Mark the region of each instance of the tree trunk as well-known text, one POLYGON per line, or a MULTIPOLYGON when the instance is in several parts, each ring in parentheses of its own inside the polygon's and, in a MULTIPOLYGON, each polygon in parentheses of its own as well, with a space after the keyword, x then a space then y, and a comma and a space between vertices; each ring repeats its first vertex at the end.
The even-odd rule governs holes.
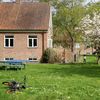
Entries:
POLYGON ((76 58, 74 57, 76 57, 74 53, 74 41, 72 37, 71 41, 72 40, 71 46, 72 58, 72 63, 74 63, 76 58))
POLYGON ((71 48, 71 52, 75 51, 74 50, 74 42, 72 38, 71 48))

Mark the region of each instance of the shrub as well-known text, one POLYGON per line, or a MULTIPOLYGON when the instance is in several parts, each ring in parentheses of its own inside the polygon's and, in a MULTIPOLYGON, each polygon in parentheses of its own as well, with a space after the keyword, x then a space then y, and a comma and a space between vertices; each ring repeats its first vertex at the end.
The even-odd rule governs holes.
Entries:
POLYGON ((48 63, 50 55, 50 50, 48 49, 46 49, 43 54, 41 60, 42 63, 48 63))
POLYGON ((52 63, 59 62, 60 61, 59 57, 56 52, 56 51, 50 48, 47 48, 44 52, 42 57, 41 60, 42 63, 52 63))

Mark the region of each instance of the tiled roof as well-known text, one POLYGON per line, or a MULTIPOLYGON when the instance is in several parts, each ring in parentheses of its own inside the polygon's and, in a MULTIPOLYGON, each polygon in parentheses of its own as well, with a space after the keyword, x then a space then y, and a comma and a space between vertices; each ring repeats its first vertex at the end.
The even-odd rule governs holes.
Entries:
POLYGON ((20 3, 22 4, 16 3, 1 3, 0 6, 0 30, 47 30, 49 26, 50 8, 49 5, 46 3, 20 3))

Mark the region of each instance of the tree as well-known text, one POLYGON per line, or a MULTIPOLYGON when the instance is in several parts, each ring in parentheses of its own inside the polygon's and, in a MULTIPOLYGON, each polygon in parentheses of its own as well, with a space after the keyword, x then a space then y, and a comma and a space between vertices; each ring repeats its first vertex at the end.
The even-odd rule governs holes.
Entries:
MULTIPOLYGON (((90 4, 90 3, 88 5, 86 5, 84 3, 85 0, 40 0, 40 1, 45 1, 45 2, 48 2, 53 5, 54 8, 56 9, 56 13, 53 15, 53 27, 54 27, 54 36, 53 37, 54 38, 54 42, 56 45, 60 45, 63 46, 65 48, 65 47, 70 47, 73 54, 74 55, 74 44, 75 42, 84 41, 82 40, 83 39, 83 35, 85 35, 87 37, 88 35, 85 34, 83 33, 87 33, 84 30, 87 30, 86 28, 90 28, 90 26, 86 26, 86 23, 85 24, 82 23, 84 22, 84 19, 87 21, 88 18, 86 17, 89 16, 90 18, 93 18, 94 15, 99 13, 97 11, 99 11, 99 7, 100 7, 99 3, 96 3, 94 4, 94 3, 92 3, 90 4), (84 25, 86 26, 86 28, 83 27, 84 25)), ((96 34, 95 35, 92 35, 92 38, 90 38, 91 36, 89 36, 88 40, 90 40, 91 41, 91 45, 94 46, 95 43, 95 46, 97 46, 97 42, 99 41, 95 37, 97 36, 96 34), (95 41, 95 42, 94 42, 95 41)), ((93 27, 91 27, 91 31, 94 32, 92 29, 94 29, 96 31, 98 30, 95 27, 93 28, 93 27)), ((97 27, 97 23, 94 24, 97 27)), ((90 23, 93 26, 92 24, 90 23)), ((96 22, 94 21, 94 22, 96 22)), ((93 19, 92 19, 93 20, 93 19)), ((97 21, 98 22, 98 21, 97 21)), ((100 29, 100 28, 99 28, 100 29)), ((97 32, 96 32, 97 33, 97 32)), ((89 42, 90 43, 90 42, 89 42)), ((99 43, 98 43, 99 44, 99 43)))
POLYGON ((86 44, 91 47, 96 49, 97 53, 97 64, 99 62, 100 56, 100 7, 99 9, 100 5, 100 2, 95 3, 89 4, 87 6, 88 12, 87 16, 82 20, 82 26, 85 31, 84 30, 85 36, 85 40, 87 37, 86 44))
POLYGON ((70 45, 71 50, 74 56, 74 44, 75 42, 80 40, 83 33, 83 32, 80 27, 80 23, 81 21, 85 16, 86 12, 85 12, 86 10, 84 6, 82 4, 82 0, 64 0, 60 2, 56 5, 56 10, 57 10, 56 14, 53 17, 54 24, 53 22, 54 30, 54 35, 57 36, 58 34, 58 38, 60 36, 59 34, 65 35, 66 36, 62 39, 69 40, 65 42, 66 41, 61 41, 61 45, 63 44, 65 48, 66 45, 66 47, 70 45), (56 33, 57 35, 55 35, 56 33), (68 43, 69 41, 69 45, 68 43))

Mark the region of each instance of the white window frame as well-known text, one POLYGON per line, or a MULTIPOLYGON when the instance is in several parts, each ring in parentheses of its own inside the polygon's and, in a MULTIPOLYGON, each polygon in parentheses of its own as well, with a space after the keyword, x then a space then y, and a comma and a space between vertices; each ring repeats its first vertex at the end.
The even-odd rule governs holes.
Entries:
POLYGON ((4 35, 4 47, 9 48, 13 48, 14 46, 14 35, 4 35), (10 41, 10 39, 13 39, 13 46, 10 46, 10 42, 9 43, 9 45, 7 47, 6 45, 5 41, 6 43, 6 39, 8 39, 8 41, 10 41), (8 36, 13 36, 13 38, 7 38, 5 37, 8 36))
MULTIPOLYGON (((12 60, 10 59, 14 60, 15 59, 11 57, 11 58, 6 57, 9 59, 8 61, 12 60)), ((6 61, 7 61, 5 57, 4 59, 6 61)))
POLYGON ((52 48, 52 42, 53 40, 52 39, 48 39, 48 48, 52 48))
POLYGON ((32 61, 37 61, 39 60, 35 57, 29 57, 28 59, 27 57, 27 60, 32 61), (33 59, 36 58, 38 60, 29 60, 29 58, 33 59))
POLYGON ((38 37, 36 38, 29 38, 29 36, 38 36, 36 35, 28 35, 27 38, 27 47, 30 48, 37 48, 38 46, 38 37), (34 42, 33 44, 34 39, 37 39, 37 46, 33 46, 34 42), (32 46, 29 46, 29 39, 32 39, 32 46))

